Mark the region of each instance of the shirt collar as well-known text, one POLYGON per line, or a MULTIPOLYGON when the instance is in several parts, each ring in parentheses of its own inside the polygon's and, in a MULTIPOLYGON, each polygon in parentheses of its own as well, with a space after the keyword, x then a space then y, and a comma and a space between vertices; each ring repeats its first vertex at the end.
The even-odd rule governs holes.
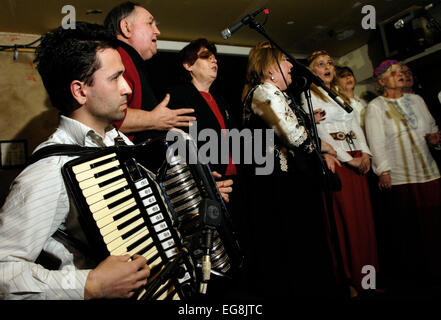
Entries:
POLYGON ((72 143, 82 146, 99 146, 101 147, 113 145, 113 139, 118 135, 115 129, 106 132, 106 136, 104 138, 99 135, 96 131, 80 122, 74 119, 61 115, 60 120, 59 129, 65 131, 72 140, 72 143))

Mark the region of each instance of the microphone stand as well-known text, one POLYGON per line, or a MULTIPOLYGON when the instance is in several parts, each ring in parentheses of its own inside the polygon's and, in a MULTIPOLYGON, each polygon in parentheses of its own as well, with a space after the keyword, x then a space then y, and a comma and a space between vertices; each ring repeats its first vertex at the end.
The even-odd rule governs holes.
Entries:
POLYGON ((188 259, 189 252, 184 246, 181 251, 178 253, 173 261, 168 262, 162 272, 153 280, 148 282, 144 288, 146 292, 142 298, 142 300, 148 300, 152 299, 159 287, 169 280, 176 276, 179 277, 180 273, 184 271, 180 264, 182 264, 184 259, 188 259))
MULTIPOLYGON (((278 49, 292 62, 294 67, 306 80, 305 88, 303 90, 308 105, 308 109, 311 117, 310 121, 314 136, 314 140, 322 168, 322 174, 326 175, 326 164, 324 160, 321 156, 321 146, 314 117, 313 108, 311 100, 310 85, 313 83, 325 90, 332 99, 348 113, 352 112, 353 108, 342 100, 332 91, 325 85, 323 81, 308 68, 299 62, 291 55, 282 48, 268 35, 263 26, 252 18, 248 22, 250 28, 255 30, 266 38, 272 45, 278 49)), ((345 277, 341 252, 338 242, 338 237, 333 208, 332 193, 325 178, 325 184, 324 189, 330 227, 330 231, 331 245, 333 249, 337 263, 337 277, 342 280, 343 284, 347 284, 347 281, 345 277)))
MULTIPOLYGON (((300 72, 301 75, 305 76, 309 83, 313 83, 324 90, 330 97, 333 100, 347 112, 349 113, 352 112, 353 108, 342 100, 338 95, 327 87, 321 79, 317 76, 307 67, 300 63, 291 55, 282 48, 275 42, 272 40, 266 32, 263 26, 252 18, 248 22, 250 28, 254 29, 261 34, 273 45, 289 58, 289 59, 293 64, 297 72, 300 72)), ((311 117, 313 114, 311 112, 311 117)))

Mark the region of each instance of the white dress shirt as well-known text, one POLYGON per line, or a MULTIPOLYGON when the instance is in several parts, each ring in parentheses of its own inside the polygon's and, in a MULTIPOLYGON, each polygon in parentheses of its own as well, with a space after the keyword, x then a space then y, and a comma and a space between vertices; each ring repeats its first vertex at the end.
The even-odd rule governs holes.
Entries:
MULTIPOLYGON (((76 218, 71 227, 66 223, 76 210, 70 204, 69 199, 61 173, 61 168, 65 163, 74 158, 65 156, 53 156, 41 160, 25 168, 11 185, 11 189, 4 205, 0 210, 0 299, 60 299, 67 300, 84 298, 84 287, 88 274, 93 265, 84 270, 84 261, 52 236, 58 228, 71 230, 79 227, 76 218), (55 271, 46 269, 35 262, 42 250, 58 258, 61 262, 60 269, 55 271)), ((45 142, 38 146, 36 150, 44 146, 52 144, 73 144, 83 146, 110 146, 114 144, 114 139, 118 134, 115 129, 107 132, 104 139, 93 130, 77 121, 66 117, 61 116, 59 125, 55 133, 45 142)), ((128 138, 121 134, 127 144, 132 144, 128 138)))
POLYGON ((424 136, 428 133, 438 132, 438 128, 424 101, 420 96, 413 94, 405 94, 399 99, 387 99, 380 96, 371 101, 368 105, 365 119, 366 133, 373 157, 373 170, 378 175, 386 171, 390 171, 392 185, 427 182, 439 178, 440 174, 435 161, 432 157, 424 136))
MULTIPOLYGON (((324 101, 311 92, 311 102, 314 110, 321 109, 326 112, 325 119, 321 121, 317 125, 317 131, 320 138, 332 146, 336 150, 338 160, 345 162, 352 160, 354 158, 346 152, 359 150, 370 155, 371 153, 366 141, 364 133, 357 119, 358 114, 353 112, 349 113, 329 97, 327 102, 324 101), (331 133, 342 132, 348 135, 351 131, 355 134, 355 138, 352 139, 353 144, 349 144, 346 140, 335 140, 331 134, 331 133)), ((302 94, 302 105, 305 111, 309 113, 308 106, 304 94, 302 94)), ((328 97, 328 95, 323 89, 319 88, 326 97, 328 97)))

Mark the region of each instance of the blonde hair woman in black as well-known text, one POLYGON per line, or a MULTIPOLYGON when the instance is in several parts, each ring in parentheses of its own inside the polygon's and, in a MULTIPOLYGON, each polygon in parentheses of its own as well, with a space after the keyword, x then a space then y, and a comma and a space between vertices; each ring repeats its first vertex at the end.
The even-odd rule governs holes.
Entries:
MULTIPOLYGON (((327 237, 326 216, 322 199, 320 180, 322 162, 310 132, 310 120, 306 114, 285 92, 294 77, 293 66, 284 54, 266 42, 261 42, 250 51, 246 78, 247 82, 242 95, 244 104, 243 123, 245 127, 252 129, 274 130, 274 146, 265 152, 272 152, 274 160, 274 171, 269 175, 256 176, 254 168, 259 164, 252 164, 246 171, 245 201, 249 204, 250 209, 244 215, 247 238, 243 244, 249 263, 250 284, 266 298, 332 295, 335 285, 331 253, 327 237)), ((328 152, 329 164, 336 165, 335 152, 328 144, 323 149, 328 152)))

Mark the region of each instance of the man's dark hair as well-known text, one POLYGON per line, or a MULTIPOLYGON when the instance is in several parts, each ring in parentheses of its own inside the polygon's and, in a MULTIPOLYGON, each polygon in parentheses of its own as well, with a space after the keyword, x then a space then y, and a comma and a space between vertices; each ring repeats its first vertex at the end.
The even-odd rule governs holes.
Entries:
POLYGON ((93 85, 93 74, 101 67, 99 59, 96 54, 98 50, 109 48, 118 48, 115 39, 109 31, 101 25, 82 22, 76 22, 76 29, 65 29, 61 27, 49 32, 43 36, 41 41, 36 50, 36 57, 34 61, 37 65, 37 69, 50 98, 52 105, 60 110, 61 114, 68 115, 80 106, 72 95, 70 89, 70 85, 75 79, 83 82, 90 86, 93 85))
POLYGON ((122 34, 120 26, 120 21, 128 16, 134 11, 136 6, 140 6, 139 4, 132 2, 125 2, 113 8, 107 15, 104 21, 104 26, 112 32, 115 37, 122 34))

